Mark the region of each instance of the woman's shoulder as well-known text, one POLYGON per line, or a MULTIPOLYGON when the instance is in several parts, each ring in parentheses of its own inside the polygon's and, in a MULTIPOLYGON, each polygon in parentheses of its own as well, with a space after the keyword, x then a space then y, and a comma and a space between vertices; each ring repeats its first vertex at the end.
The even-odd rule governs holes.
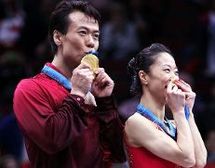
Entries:
POLYGON ((151 121, 137 112, 136 112, 128 118, 125 123, 125 131, 128 136, 129 137, 134 137, 132 136, 136 137, 137 134, 139 138, 139 132, 141 132, 141 135, 147 136, 145 135, 147 135, 152 131, 150 130, 157 129, 156 124, 151 121))
POLYGON ((128 118, 126 121, 126 125, 130 127, 137 125, 141 124, 139 125, 143 126, 145 125, 150 126, 148 125, 155 127, 153 128, 157 128, 157 125, 155 123, 144 116, 137 112, 134 113, 129 117, 128 118))
POLYGON ((134 112, 133 114, 128 117, 125 123, 126 126, 130 127, 135 125, 139 123, 138 122, 141 120, 142 116, 137 112, 134 112))

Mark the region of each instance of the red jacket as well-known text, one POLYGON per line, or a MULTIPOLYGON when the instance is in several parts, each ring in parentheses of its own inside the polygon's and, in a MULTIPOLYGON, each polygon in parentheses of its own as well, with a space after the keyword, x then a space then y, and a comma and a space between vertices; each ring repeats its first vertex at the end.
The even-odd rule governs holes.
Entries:
POLYGON ((89 113, 85 113, 81 108, 85 106, 83 98, 70 94, 69 91, 62 86, 57 82, 46 75, 42 73, 30 79, 25 79, 20 82, 17 87, 14 94, 14 110, 16 117, 25 139, 26 147, 32 167, 37 168, 97 168, 108 167, 112 161, 125 161, 125 156, 123 151, 122 138, 122 127, 118 118, 118 113, 113 101, 112 97, 109 97, 96 99, 98 107, 93 109, 91 108, 89 113))

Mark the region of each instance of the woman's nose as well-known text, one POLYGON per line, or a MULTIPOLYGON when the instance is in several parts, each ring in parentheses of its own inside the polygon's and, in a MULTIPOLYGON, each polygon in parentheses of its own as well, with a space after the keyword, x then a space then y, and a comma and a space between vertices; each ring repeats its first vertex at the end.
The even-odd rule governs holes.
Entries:
POLYGON ((179 76, 175 75, 173 75, 170 77, 170 81, 173 81, 171 82, 178 80, 179 80, 179 76))

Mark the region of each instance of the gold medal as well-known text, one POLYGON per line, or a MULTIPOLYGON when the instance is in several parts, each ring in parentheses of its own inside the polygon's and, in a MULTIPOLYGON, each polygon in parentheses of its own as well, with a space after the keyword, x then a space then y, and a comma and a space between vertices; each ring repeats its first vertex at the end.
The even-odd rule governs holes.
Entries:
POLYGON ((95 74, 96 72, 96 71, 99 67, 99 61, 98 57, 93 54, 88 54, 86 55, 82 58, 81 63, 85 63, 90 66, 90 68, 95 74))

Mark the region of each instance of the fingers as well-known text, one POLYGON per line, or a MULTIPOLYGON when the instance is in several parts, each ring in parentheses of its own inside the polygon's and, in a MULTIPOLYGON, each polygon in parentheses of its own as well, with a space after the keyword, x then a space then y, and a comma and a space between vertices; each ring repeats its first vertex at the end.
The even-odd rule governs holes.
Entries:
POLYGON ((185 92, 185 98, 186 100, 191 99, 195 99, 196 95, 196 93, 192 92, 185 92))
POLYGON ((107 74, 105 72, 104 68, 100 68, 97 70, 97 74, 96 79, 98 81, 100 81, 105 78, 107 74))
POLYGON ((177 80, 174 82, 177 86, 183 90, 183 91, 188 92, 192 91, 191 86, 181 79, 177 80))
POLYGON ((74 75, 76 75, 80 77, 85 78, 91 80, 89 79, 93 80, 95 77, 93 71, 91 70, 89 65, 85 63, 81 63, 78 67, 74 69, 73 74, 74 75))
POLYGON ((176 86, 173 82, 169 82, 169 84, 167 86, 167 93, 171 93, 177 91, 178 89, 177 84, 176 86))
POLYGON ((81 66, 77 68, 73 71, 73 76, 76 75, 79 77, 90 79, 92 79, 90 78, 94 79, 94 74, 90 69, 85 66, 81 66))
POLYGON ((176 94, 184 96, 185 95, 183 91, 181 90, 183 89, 177 88, 179 87, 175 84, 171 82, 167 85, 167 94, 170 94, 168 95, 173 94, 178 95, 176 94))
POLYGON ((99 68, 97 71, 97 75, 95 79, 96 86, 97 85, 101 87, 105 86, 106 85, 112 85, 115 83, 113 81, 108 75, 105 71, 104 68, 99 68))
POLYGON ((90 65, 88 64, 83 62, 84 63, 82 63, 75 69, 90 69, 90 65))
POLYGON ((80 64, 75 70, 74 68, 73 74, 71 80, 73 91, 80 92, 78 93, 82 93, 82 95, 86 94, 91 88, 91 85, 95 77, 93 72, 84 64, 80 64))
POLYGON ((167 103, 170 108, 172 112, 179 112, 179 111, 181 112, 184 106, 185 100, 185 95, 183 91, 180 88, 179 89, 177 85, 172 82, 169 82, 168 86, 167 84, 167 95, 166 99, 167 103))
POLYGON ((175 81, 175 84, 184 92, 186 100, 187 99, 192 99, 196 97, 196 95, 192 90, 191 86, 187 83, 181 79, 177 80, 179 81, 175 81))

